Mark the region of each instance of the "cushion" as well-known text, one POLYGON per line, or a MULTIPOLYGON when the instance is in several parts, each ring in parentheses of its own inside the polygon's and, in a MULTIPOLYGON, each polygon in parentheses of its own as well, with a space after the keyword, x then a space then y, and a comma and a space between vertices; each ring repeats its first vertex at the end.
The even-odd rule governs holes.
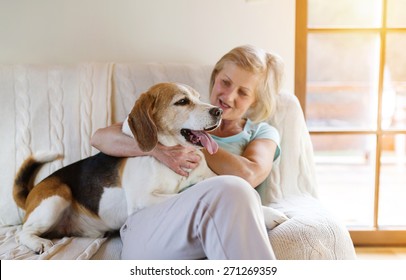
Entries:
POLYGON ((302 195, 300 196, 293 196, 279 200, 271 204, 271 206, 285 213, 290 219, 268 232, 271 243, 276 255, 277 259, 292 260, 320 260, 327 259, 331 260, 346 259, 356 259, 355 252, 351 238, 347 229, 335 216, 331 214, 321 202, 313 197, 308 195, 302 195))

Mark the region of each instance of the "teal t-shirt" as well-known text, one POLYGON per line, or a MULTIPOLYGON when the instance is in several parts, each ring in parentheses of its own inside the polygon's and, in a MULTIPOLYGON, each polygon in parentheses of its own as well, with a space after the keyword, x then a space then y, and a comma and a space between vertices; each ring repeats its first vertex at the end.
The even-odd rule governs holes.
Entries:
POLYGON ((211 135, 220 147, 234 154, 238 155, 242 155, 247 145, 252 141, 256 139, 269 139, 273 141, 277 144, 277 147, 274 158, 274 161, 279 157, 280 153, 280 137, 278 131, 272 126, 265 122, 255 124, 250 120, 248 118, 244 127, 243 131, 235 135, 228 137, 220 137, 213 135, 211 135))
MULTIPOLYGON (((213 135, 211 135, 220 147, 234 154, 238 155, 242 155, 247 145, 252 141, 256 139, 269 139, 273 141, 277 144, 277 148, 275 152, 274 161, 277 160, 280 155, 281 151, 280 146, 280 137, 278 132, 276 128, 265 122, 258 123, 254 123, 250 120, 248 118, 244 127, 243 131, 235 135, 228 137, 220 137, 213 135)), ((267 180, 263 181, 256 189, 262 197, 262 195, 264 186, 267 180)))

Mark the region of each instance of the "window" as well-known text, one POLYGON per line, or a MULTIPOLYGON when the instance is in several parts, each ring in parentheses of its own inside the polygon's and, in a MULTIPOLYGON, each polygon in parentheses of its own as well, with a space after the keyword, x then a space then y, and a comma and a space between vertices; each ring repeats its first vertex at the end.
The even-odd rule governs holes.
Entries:
POLYGON ((304 112, 314 147, 320 198, 348 227, 355 244, 376 245, 393 245, 406 244, 406 32, 406 0, 296 0, 296 39, 295 90, 304 112))

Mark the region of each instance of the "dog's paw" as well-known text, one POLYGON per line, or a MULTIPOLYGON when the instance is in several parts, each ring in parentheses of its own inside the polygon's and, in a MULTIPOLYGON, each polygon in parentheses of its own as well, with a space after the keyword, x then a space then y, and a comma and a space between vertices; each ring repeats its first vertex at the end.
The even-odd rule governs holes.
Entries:
POLYGON ((265 222, 265 224, 268 229, 272 229, 286 221, 290 219, 285 215, 285 214, 278 210, 274 209, 270 207, 263 206, 263 210, 265 222))
POLYGON ((24 232, 23 232, 16 236, 16 240, 18 244, 24 245, 33 251, 38 254, 41 254, 50 249, 54 245, 52 241, 48 239, 41 238, 37 236, 24 234, 24 232))
POLYGON ((46 251, 50 249, 50 248, 54 246, 53 242, 52 241, 47 239, 42 239, 41 237, 41 240, 35 241, 33 245, 31 248, 34 252, 38 254, 42 254, 46 251))

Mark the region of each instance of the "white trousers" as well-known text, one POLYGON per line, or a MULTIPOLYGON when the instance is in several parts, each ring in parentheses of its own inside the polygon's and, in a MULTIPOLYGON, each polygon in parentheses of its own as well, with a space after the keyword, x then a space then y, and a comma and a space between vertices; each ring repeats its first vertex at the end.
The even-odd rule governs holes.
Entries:
POLYGON ((121 229, 120 233, 123 244, 121 259, 201 259, 205 258, 218 260, 235 259, 276 259, 271 247, 264 221, 259 194, 244 180, 235 176, 217 176, 201 182, 160 204, 145 208, 131 215, 121 229))

